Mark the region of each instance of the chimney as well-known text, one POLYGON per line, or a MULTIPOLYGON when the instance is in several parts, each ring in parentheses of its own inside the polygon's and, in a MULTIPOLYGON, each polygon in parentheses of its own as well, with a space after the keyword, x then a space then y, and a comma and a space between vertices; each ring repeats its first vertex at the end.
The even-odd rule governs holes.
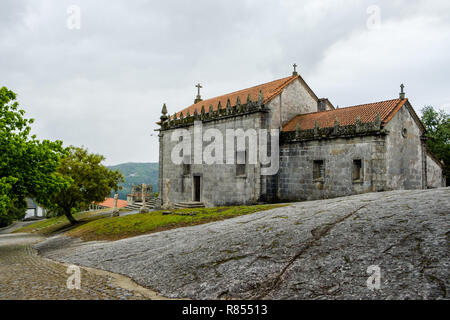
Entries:
POLYGON ((318 100, 318 110, 319 112, 326 111, 327 100, 329 99, 326 98, 322 98, 318 100))

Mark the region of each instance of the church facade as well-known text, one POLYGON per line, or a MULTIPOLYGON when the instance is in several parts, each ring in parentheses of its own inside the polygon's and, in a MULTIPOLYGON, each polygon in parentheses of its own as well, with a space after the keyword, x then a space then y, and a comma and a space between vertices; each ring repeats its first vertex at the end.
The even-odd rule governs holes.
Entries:
MULTIPOLYGON (((159 133, 159 190, 162 203, 200 202, 207 206, 250 204, 262 202, 293 201, 324 199, 361 193, 405 189, 424 189, 444 186, 443 165, 425 146, 425 129, 402 90, 398 99, 336 109, 328 99, 318 97, 296 71, 291 76, 203 101, 199 92, 193 104, 169 116, 165 104, 162 111, 159 133), (182 163, 174 161, 174 151, 183 139, 194 140, 199 123, 203 132, 215 132, 225 137, 230 130, 241 131, 247 142, 243 149, 231 148, 235 162, 229 162, 230 154, 213 152, 216 162, 194 161, 195 154, 204 152, 216 138, 202 136, 200 143, 192 143, 190 149, 181 151, 182 163), (279 139, 275 142, 268 137, 269 144, 268 151, 273 156, 272 144, 277 143, 277 170, 271 174, 264 174, 266 165, 250 161, 252 144, 248 130, 276 132, 279 139), (184 137, 178 139, 180 129, 184 131, 184 137)), ((236 142, 228 139, 225 144, 236 142)))

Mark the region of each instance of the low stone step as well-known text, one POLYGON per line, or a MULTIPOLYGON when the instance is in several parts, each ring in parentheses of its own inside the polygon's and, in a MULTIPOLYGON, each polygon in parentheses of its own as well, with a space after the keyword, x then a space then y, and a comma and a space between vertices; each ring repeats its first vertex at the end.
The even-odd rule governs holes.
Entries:
POLYGON ((186 208, 204 208, 205 206, 203 202, 189 201, 184 201, 186 202, 182 202, 174 203, 174 207, 177 208, 181 208, 179 209, 186 208))
MULTIPOLYGON (((134 210, 139 210, 142 206, 142 202, 136 202, 132 204, 128 204, 125 208, 125 209, 134 210)), ((153 209, 155 205, 155 200, 153 199, 146 202, 146 208, 149 209, 153 209)))

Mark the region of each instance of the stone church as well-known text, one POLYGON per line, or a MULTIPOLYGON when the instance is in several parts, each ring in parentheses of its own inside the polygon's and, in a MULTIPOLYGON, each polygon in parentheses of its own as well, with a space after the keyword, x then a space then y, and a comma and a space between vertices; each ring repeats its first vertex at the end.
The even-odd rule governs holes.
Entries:
MULTIPOLYGON (((291 76, 202 101, 200 94, 201 85, 197 85, 198 94, 193 104, 172 115, 168 114, 166 104, 163 107, 159 131, 159 189, 162 203, 196 203, 207 206, 250 204, 262 202, 295 201, 323 199, 363 193, 401 189, 424 189, 444 186, 443 165, 425 146, 425 129, 404 92, 402 84, 400 98, 336 109, 327 98, 319 98, 296 71, 291 76), (181 164, 175 164, 171 158, 172 150, 178 142, 172 140, 172 133, 182 127, 193 135, 195 122, 201 122, 203 130, 213 128, 224 134, 227 129, 266 129, 279 131, 279 170, 271 175, 262 175, 263 166, 259 163, 221 164, 195 163, 189 153, 181 164)), ((248 145, 241 155, 235 155, 248 160, 248 145)), ((201 149, 205 148, 209 143, 202 141, 201 149)))

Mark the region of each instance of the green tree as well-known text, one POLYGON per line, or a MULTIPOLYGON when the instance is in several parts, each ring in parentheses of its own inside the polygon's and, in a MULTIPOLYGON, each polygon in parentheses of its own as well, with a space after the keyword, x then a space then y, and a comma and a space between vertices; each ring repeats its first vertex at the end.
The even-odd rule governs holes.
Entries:
POLYGON ((449 185, 450 175, 450 115, 443 110, 436 111, 432 106, 427 106, 422 109, 422 121, 427 131, 427 146, 436 157, 444 161, 445 166, 444 173, 447 179, 447 185, 449 185))
POLYGON ((72 146, 68 148, 69 152, 67 156, 63 158, 57 171, 61 176, 70 181, 67 187, 51 195, 50 199, 52 204, 52 209, 59 215, 65 215, 72 225, 77 222, 72 214, 83 209, 87 209, 92 202, 102 202, 110 194, 111 190, 119 190, 119 183, 123 182, 123 175, 118 171, 111 170, 101 164, 105 158, 102 155, 89 153, 86 149, 72 146))
POLYGON ((55 192, 65 186, 67 182, 56 172, 60 159, 65 153, 61 141, 37 140, 35 135, 30 135, 32 120, 24 118, 25 110, 19 109, 19 105, 16 99, 16 94, 5 87, 0 87, 0 226, 9 225, 13 220, 22 218, 25 214, 26 205, 25 198, 31 197, 44 206, 49 204, 48 199, 48 194, 55 192))

